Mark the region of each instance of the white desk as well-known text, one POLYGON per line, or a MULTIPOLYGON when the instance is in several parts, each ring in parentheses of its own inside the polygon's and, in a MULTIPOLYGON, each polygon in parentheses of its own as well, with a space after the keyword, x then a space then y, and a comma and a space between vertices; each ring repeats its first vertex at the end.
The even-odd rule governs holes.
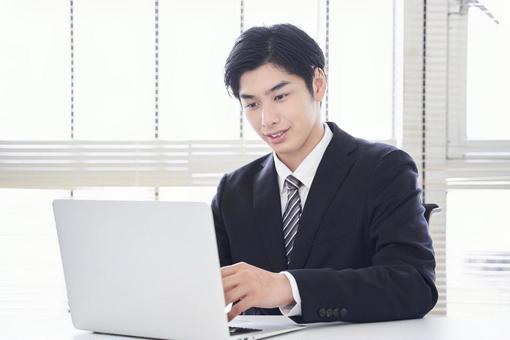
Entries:
MULTIPOLYGON (((364 339, 413 340, 463 340, 470 339, 483 340, 487 339, 496 340, 510 340, 510 330, 508 326, 510 318, 506 317, 491 317, 485 316, 479 319, 471 318, 459 318, 435 316, 429 316, 423 319, 365 324, 348 324, 326 325, 311 328, 288 334, 282 335, 271 339, 294 340, 304 340, 351 339, 360 340, 364 339)), ((0 340, 133 340, 137 338, 104 335, 81 331, 74 329, 68 316, 41 317, 11 316, 0 315, 0 340)))

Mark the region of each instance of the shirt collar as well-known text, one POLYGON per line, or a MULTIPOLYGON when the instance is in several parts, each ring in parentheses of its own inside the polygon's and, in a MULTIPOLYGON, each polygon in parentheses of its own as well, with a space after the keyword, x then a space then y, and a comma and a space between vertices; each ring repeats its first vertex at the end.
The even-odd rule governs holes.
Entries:
POLYGON ((273 153, 273 157, 276 170, 278 177, 279 188, 281 193, 284 192, 284 187, 285 179, 291 174, 301 182, 306 187, 310 189, 312 182, 323 155, 333 136, 333 133, 327 124, 323 124, 324 128, 324 134, 321 140, 305 158, 293 173, 291 171, 282 161, 281 162, 274 151, 273 153))

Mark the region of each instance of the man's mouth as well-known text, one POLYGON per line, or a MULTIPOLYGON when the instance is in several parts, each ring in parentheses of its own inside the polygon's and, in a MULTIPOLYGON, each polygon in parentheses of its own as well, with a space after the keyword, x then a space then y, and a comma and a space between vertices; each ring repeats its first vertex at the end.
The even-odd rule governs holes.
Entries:
POLYGON ((281 130, 271 134, 265 134, 266 138, 267 136, 271 142, 271 143, 276 144, 283 142, 286 138, 286 134, 289 129, 284 129, 286 130, 281 130))
POLYGON ((281 131, 275 134, 271 134, 270 137, 275 138, 280 136, 285 132, 281 131))
POLYGON ((272 138, 276 138, 279 137, 285 133, 288 129, 284 130, 282 130, 272 134, 267 134, 265 135, 272 138))

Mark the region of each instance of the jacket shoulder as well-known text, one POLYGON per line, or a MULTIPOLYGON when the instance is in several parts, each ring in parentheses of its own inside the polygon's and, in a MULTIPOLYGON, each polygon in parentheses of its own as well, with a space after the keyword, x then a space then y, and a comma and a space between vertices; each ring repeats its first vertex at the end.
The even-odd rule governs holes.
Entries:
POLYGON ((269 153, 254 160, 244 165, 239 168, 225 174, 224 176, 227 181, 232 184, 238 184, 247 183, 247 182, 251 183, 254 177, 262 168, 266 163, 272 161, 272 155, 273 154, 269 153))
POLYGON ((392 145, 387 144, 378 142, 372 142, 359 138, 355 138, 359 148, 355 151, 358 153, 358 157, 365 160, 371 163, 374 167, 380 165, 384 163, 414 163, 412 157, 406 152, 392 145))

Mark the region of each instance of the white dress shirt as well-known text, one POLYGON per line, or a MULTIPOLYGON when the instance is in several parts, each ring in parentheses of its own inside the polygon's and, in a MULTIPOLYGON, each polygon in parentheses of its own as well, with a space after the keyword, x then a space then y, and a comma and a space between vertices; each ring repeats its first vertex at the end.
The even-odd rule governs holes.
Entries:
MULTIPOLYGON (((284 163, 280 161, 276 154, 273 151, 273 157, 278 178, 278 182, 280 195, 282 216, 285 210, 288 197, 287 188, 285 185, 285 179, 291 174, 303 184, 299 190, 302 211, 304 208, 308 194, 317 170, 324 153, 332 138, 333 134, 331 130, 327 124, 323 124, 324 128, 324 135, 320 141, 301 163, 293 173, 284 163)), ((293 297, 296 303, 280 308, 282 314, 289 317, 301 315, 301 300, 297 284, 294 277, 288 271, 283 271, 282 274, 286 275, 290 283, 293 297)), ((298 232, 299 234, 299 225, 298 232)))

